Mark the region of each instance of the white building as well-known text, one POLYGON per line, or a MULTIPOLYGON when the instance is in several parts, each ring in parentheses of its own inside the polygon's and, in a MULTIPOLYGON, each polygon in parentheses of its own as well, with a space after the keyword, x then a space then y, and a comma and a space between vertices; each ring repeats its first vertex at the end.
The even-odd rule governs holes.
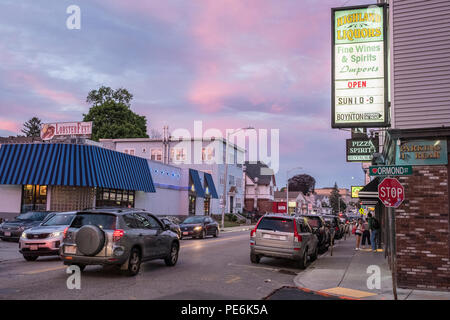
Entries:
MULTIPOLYGON (((169 137, 160 139, 142 138, 118 139, 101 139, 100 141, 105 148, 133 155, 151 160, 162 164, 171 165, 184 169, 194 169, 200 172, 209 173, 212 177, 219 199, 211 199, 210 208, 210 214, 221 214, 221 207, 224 191, 225 152, 226 146, 225 140, 221 138, 214 139, 196 138, 189 139, 180 137, 180 138, 169 137)), ((227 202, 226 212, 242 213, 244 206, 244 191, 243 170, 242 166, 245 156, 245 151, 237 146, 229 143, 228 147, 227 182, 226 190, 227 202)), ((195 206, 200 210, 204 200, 197 198, 195 206)))

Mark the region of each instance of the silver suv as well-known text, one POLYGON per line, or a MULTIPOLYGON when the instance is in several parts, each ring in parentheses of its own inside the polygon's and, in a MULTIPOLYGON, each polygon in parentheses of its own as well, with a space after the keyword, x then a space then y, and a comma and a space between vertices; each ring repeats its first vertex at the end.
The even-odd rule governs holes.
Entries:
POLYGON ((318 257, 318 241, 317 237, 313 232, 306 219, 300 217, 296 217, 279 214, 267 214, 260 219, 255 227, 251 232, 250 237, 250 250, 251 248, 250 258, 252 263, 259 263, 261 257, 266 256, 264 257, 284 258, 293 260, 297 262, 298 267, 302 269, 306 268, 308 256, 312 262, 318 257))
POLYGON ((156 217, 146 212, 133 209, 98 209, 93 210, 77 212, 72 224, 64 230, 64 236, 60 254, 61 258, 66 265, 78 265, 82 271, 86 265, 115 265, 131 277, 139 273, 141 262, 156 259, 164 259, 167 266, 173 266, 177 263, 180 245, 177 235, 167 227, 156 217))

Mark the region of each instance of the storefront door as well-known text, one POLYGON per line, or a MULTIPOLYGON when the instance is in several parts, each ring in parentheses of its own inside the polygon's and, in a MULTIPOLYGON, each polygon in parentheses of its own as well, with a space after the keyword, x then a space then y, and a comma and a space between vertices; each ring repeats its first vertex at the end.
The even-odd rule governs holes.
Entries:
POLYGON ((23 185, 22 194, 22 199, 21 212, 38 211, 47 211, 47 186, 33 185, 23 185))

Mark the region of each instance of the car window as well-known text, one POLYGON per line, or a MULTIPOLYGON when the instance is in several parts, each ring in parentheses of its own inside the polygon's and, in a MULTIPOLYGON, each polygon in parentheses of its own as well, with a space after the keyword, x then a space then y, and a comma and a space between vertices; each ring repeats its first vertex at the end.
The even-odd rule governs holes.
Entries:
POLYGON ((285 232, 294 232, 294 225, 292 219, 274 218, 268 217, 264 217, 260 222, 257 229, 263 230, 267 230, 285 232))
POLYGON ((307 217, 307 220, 310 226, 314 228, 320 228, 322 225, 320 218, 312 217, 307 217))
POLYGON ((138 228, 138 224, 135 217, 130 214, 122 216, 125 223, 128 228, 138 228))
POLYGON ((44 226, 53 226, 70 225, 70 224, 75 216, 74 214, 60 214, 58 215, 53 215, 51 218, 47 219, 46 217, 46 221, 41 225, 44 226))
POLYGON ((143 216, 139 214, 134 214, 134 216, 136 219, 137 226, 138 228, 147 229, 152 229, 152 227, 149 221, 148 216, 143 216))
POLYGON ((72 223, 71 227, 76 228, 80 228, 85 225, 95 225, 102 229, 107 230, 114 230, 116 223, 116 216, 111 214, 89 213, 84 213, 80 214, 77 214, 75 218, 72 223))
POLYGON ((150 225, 150 228, 153 229, 161 229, 161 225, 160 224, 154 217, 150 216, 146 216, 147 219, 150 225))

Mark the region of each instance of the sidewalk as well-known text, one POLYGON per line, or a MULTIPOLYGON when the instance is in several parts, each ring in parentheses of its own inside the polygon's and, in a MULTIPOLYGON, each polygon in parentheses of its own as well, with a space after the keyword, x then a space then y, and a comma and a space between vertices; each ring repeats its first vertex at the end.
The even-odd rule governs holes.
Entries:
MULTIPOLYGON (((367 250, 355 251, 355 236, 351 235, 345 241, 343 239, 336 241, 332 257, 329 250, 309 266, 305 271, 300 273, 294 280, 295 285, 302 288, 306 288, 317 292, 356 299, 371 300, 394 300, 392 289, 392 279, 387 260, 384 256, 384 252, 373 252, 367 248, 367 250), (367 283, 369 277, 374 273, 367 270, 370 265, 373 269, 379 267, 381 276, 380 289, 369 289, 367 283)), ((415 300, 419 299, 432 300, 450 300, 450 292, 425 291, 406 289, 397 289, 398 300, 415 300)))

